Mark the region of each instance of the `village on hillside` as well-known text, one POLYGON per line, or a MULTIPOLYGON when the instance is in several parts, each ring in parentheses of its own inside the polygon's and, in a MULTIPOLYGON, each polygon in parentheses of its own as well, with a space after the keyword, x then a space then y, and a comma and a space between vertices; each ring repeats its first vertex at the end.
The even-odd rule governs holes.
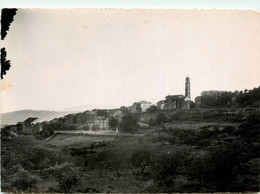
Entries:
MULTIPOLYGON (((164 111, 189 110, 204 109, 212 107, 225 107, 234 108, 238 107, 241 108, 238 103, 245 97, 241 97, 241 95, 248 96, 250 91, 247 90, 239 92, 237 91, 233 93, 232 92, 218 91, 203 91, 200 96, 195 97, 195 103, 191 99, 190 79, 188 76, 185 81, 185 95, 180 94, 178 95, 167 95, 164 100, 161 100, 155 104, 143 100, 139 102, 134 102, 130 107, 122 106, 117 109, 99 109, 87 110, 83 112, 71 114, 58 118, 53 119, 49 121, 42 121, 38 118, 34 117, 30 117, 23 121, 21 121, 14 125, 8 125, 2 128, 3 136, 7 136, 10 138, 19 134, 30 135, 34 135, 40 133, 44 129, 43 125, 54 124, 59 124, 62 126, 58 131, 67 130, 65 131, 71 130, 88 133, 100 131, 99 135, 105 132, 111 132, 108 134, 118 134, 119 123, 122 122, 123 117, 129 113, 136 114, 159 111, 164 111), (116 120, 117 125, 113 125, 114 120, 116 120)), ((257 110, 260 106, 260 100, 254 97, 249 104, 244 103, 242 107, 247 109, 242 110, 257 110)), ((149 126, 150 123, 139 120, 139 126, 149 126)))
MULTIPOLYGON (((56 130, 60 131, 64 130, 68 132, 70 130, 92 134, 91 132, 95 131, 95 135, 99 130, 99 134, 106 134, 106 132, 110 132, 109 134, 119 134, 119 125, 122 121, 123 117, 129 114, 137 114, 150 112, 163 111, 169 112, 180 110, 191 110, 206 109, 212 107, 244 108, 243 111, 248 110, 258 110, 260 106, 260 100, 254 96, 253 99, 245 103, 242 100, 251 93, 256 93, 259 88, 251 92, 247 90, 239 92, 211 91, 203 91, 200 96, 195 97, 195 102, 191 101, 191 88, 190 79, 188 76, 185 81, 185 95, 180 94, 178 95, 166 95, 165 100, 161 100, 155 104, 143 100, 139 102, 134 102, 130 107, 122 106, 117 109, 99 109, 87 110, 83 112, 71 114, 58 118, 53 119, 49 121, 42 121, 38 118, 34 117, 30 117, 23 121, 21 121, 14 125, 8 125, 2 128, 2 136, 8 138, 16 137, 18 134, 31 135, 35 135, 42 132, 44 126, 52 124, 60 124, 61 127, 56 130), (112 123, 116 121, 116 125, 112 123), (241 100, 243 104, 241 107, 241 100)), ((139 126, 149 126, 149 121, 139 120, 138 122, 139 126)), ((238 109, 235 114, 243 110, 238 109)))

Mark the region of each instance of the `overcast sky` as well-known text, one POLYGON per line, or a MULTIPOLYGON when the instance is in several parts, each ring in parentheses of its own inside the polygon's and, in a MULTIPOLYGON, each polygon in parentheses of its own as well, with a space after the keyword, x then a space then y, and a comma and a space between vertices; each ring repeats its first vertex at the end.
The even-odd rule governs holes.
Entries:
POLYGON ((19 9, 17 13, 3 44, 7 51, 7 57, 11 62, 11 67, 1 84, 1 104, 2 112, 7 112, 24 109, 49 110, 59 110, 70 107, 85 105, 101 106, 105 108, 119 107, 123 105, 128 106, 136 101, 145 100, 155 103, 169 94, 185 94, 185 76, 191 77, 191 94, 192 100, 204 90, 226 90, 231 91, 249 89, 260 86, 260 14, 254 11, 178 10, 151 10, 79 9, 54 10, 42 9, 19 9))

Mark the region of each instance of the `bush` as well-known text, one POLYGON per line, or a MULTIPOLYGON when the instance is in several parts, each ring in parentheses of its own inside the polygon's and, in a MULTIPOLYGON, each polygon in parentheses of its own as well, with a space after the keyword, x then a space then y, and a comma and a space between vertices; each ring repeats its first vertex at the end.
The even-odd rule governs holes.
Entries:
MULTIPOLYGON (((144 173, 146 167, 151 164, 152 160, 152 154, 150 150, 146 148, 142 148, 140 149, 139 149, 133 152, 133 153, 130 158, 130 162, 133 167, 136 168, 141 169, 140 173, 144 173)), ((133 168, 132 171, 133 173, 133 168)))
POLYGON ((174 184, 174 180, 178 174, 179 173, 179 169, 182 165, 183 159, 185 155, 185 151, 183 150, 179 150, 181 151, 169 151, 166 153, 161 154, 157 155, 153 164, 154 180, 156 184, 160 187, 165 187, 169 188, 169 191, 172 191, 172 188, 174 184))
POLYGON ((148 121, 148 124, 151 126, 155 126, 156 125, 156 121, 152 118, 151 117, 148 121))
POLYGON ((228 126, 224 127, 225 128, 221 131, 224 133, 231 134, 233 134, 233 133, 235 129, 233 126, 228 126))
POLYGON ((156 121, 156 123, 160 125, 161 124, 163 124, 167 122, 168 120, 168 119, 163 113, 159 113, 157 116, 156 121))
POLYGON ((151 112, 149 113, 156 112, 157 111, 157 107, 154 105, 151 106, 151 107, 147 109, 147 112, 151 112))
POLYGON ((12 185, 18 190, 21 191, 32 191, 32 189, 35 189, 35 186, 39 179, 39 177, 34 175, 33 175, 27 171, 23 169, 20 169, 18 172, 13 175, 12 185))
POLYGON ((139 119, 137 115, 129 113, 130 114, 128 114, 124 116, 123 115, 122 122, 120 124, 120 129, 121 127, 122 131, 129 132, 133 133, 133 132, 137 131, 138 125, 138 121, 139 119))
POLYGON ((117 118, 113 117, 112 116, 109 120, 109 126, 114 129, 117 127, 118 127, 119 123, 119 120, 117 118))
POLYGON ((57 179, 58 185, 58 191, 66 192, 66 193, 71 191, 72 187, 78 185, 80 179, 80 175, 78 169, 74 167, 70 164, 66 162, 64 163, 59 165, 57 164, 46 171, 48 171, 57 179))
POLYGON ((45 139, 48 137, 52 136, 54 133, 54 128, 49 127, 45 127, 42 131, 39 132, 36 136, 37 139, 42 139, 40 140, 45 139))

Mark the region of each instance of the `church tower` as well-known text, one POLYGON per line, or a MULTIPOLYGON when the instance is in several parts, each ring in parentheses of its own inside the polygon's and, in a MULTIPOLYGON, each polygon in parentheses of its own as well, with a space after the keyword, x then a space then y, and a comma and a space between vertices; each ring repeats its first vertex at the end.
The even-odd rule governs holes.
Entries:
POLYGON ((186 77, 185 88, 185 97, 188 97, 190 99, 191 98, 190 95, 190 78, 188 77, 186 77))
POLYGON ((185 88, 185 107, 186 109, 190 109, 190 103, 191 99, 190 90, 190 78, 188 77, 186 77, 185 88))

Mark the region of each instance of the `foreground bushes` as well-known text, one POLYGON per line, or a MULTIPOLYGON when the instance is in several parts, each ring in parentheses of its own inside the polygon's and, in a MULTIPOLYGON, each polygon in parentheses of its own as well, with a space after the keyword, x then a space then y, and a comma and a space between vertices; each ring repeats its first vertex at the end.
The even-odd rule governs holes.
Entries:
POLYGON ((260 171, 259 167, 260 155, 259 133, 260 123, 259 118, 248 118, 246 122, 237 128, 229 127, 222 129, 215 127, 205 127, 195 130, 171 129, 167 131, 163 131, 146 136, 118 136, 111 142, 92 143, 87 146, 80 144, 75 147, 63 147, 59 148, 45 144, 28 136, 19 137, 3 145, 1 165, 2 169, 2 190, 7 191, 36 191, 37 182, 45 180, 53 180, 56 184, 51 187, 49 191, 56 192, 175 192, 214 192, 219 191, 226 192, 255 191, 259 190, 259 177, 260 171))

